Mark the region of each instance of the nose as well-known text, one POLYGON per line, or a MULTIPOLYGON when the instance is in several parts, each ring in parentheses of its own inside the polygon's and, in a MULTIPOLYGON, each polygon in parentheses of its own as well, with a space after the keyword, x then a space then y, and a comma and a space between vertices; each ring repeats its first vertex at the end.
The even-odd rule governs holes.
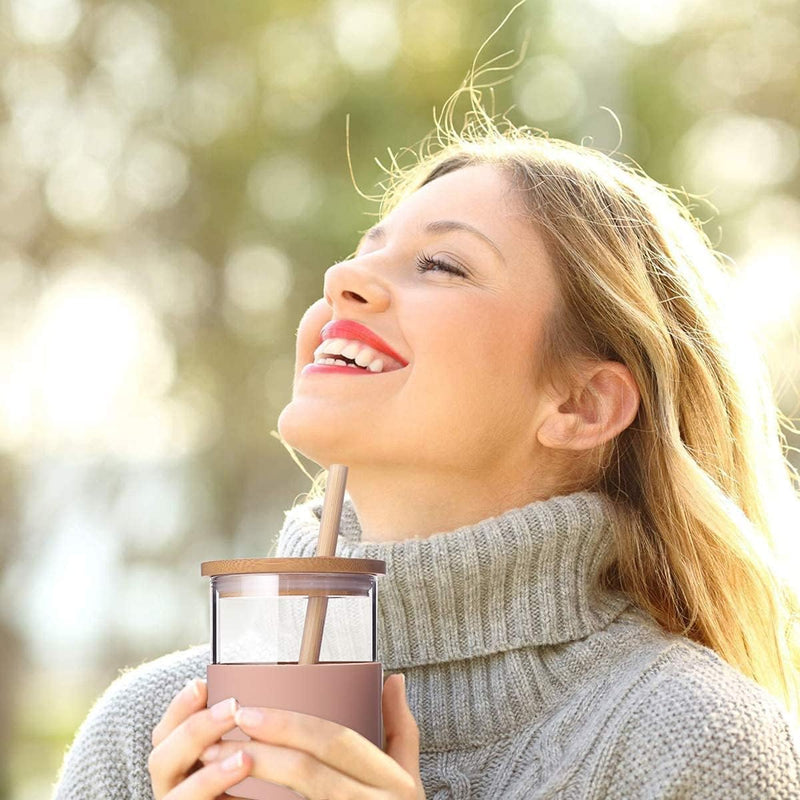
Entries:
POLYGON ((326 270, 324 278, 324 299, 335 311, 356 307, 361 311, 383 311, 390 305, 391 299, 389 288, 381 277, 354 258, 334 264, 326 270))

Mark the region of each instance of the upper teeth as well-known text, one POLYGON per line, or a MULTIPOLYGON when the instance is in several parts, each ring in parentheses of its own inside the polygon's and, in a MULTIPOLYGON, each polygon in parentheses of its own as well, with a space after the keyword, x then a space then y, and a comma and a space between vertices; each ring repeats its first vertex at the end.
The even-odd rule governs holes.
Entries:
MULTIPOLYGON (((384 366, 384 359, 377 356, 377 352, 372 348, 358 341, 338 338, 324 341, 315 351, 315 364, 331 364, 348 365, 345 361, 341 359, 336 359, 331 356, 339 355, 355 360, 356 364, 373 372, 381 372, 384 366)), ((355 365, 349 365, 357 370, 355 365)))

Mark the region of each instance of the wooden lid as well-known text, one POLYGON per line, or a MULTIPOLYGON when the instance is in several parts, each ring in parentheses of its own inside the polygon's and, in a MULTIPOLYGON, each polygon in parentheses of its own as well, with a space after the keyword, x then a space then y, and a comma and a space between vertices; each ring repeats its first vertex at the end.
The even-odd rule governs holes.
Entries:
POLYGON ((222 575, 266 573, 338 573, 384 575, 386 571, 385 562, 381 560, 334 557, 307 557, 303 558, 255 558, 209 561, 201 563, 201 575, 210 577, 222 575))

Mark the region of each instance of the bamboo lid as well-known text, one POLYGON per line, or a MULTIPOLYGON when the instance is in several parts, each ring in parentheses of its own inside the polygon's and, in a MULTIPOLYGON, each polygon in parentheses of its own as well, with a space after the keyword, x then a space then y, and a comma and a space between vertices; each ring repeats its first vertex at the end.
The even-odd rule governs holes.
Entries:
POLYGON ((255 558, 209 561, 201 563, 201 575, 210 577, 222 575, 264 573, 337 573, 383 575, 386 571, 385 562, 381 560, 334 557, 307 557, 303 558, 255 558))
MULTIPOLYGON (((279 591, 262 596, 279 597, 324 597, 329 598, 334 596, 339 597, 365 597, 369 596, 369 587, 349 588, 332 587, 324 589, 296 588, 289 588, 281 587, 279 591)), ((254 596, 252 592, 236 591, 231 591, 227 592, 218 592, 219 599, 250 597, 254 596)))

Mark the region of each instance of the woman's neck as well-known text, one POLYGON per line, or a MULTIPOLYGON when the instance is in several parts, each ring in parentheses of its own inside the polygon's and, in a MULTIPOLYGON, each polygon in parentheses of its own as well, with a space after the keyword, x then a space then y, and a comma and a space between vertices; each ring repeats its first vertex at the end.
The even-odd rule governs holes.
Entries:
POLYGON ((496 516, 510 509, 521 507, 536 500, 545 499, 552 495, 534 475, 528 475, 525 482, 520 482, 517 473, 515 482, 505 475, 481 475, 449 471, 445 474, 432 475, 416 472, 411 475, 380 473, 350 467, 347 488, 361 527, 363 541, 384 542, 427 537, 435 533, 449 531, 496 516))

